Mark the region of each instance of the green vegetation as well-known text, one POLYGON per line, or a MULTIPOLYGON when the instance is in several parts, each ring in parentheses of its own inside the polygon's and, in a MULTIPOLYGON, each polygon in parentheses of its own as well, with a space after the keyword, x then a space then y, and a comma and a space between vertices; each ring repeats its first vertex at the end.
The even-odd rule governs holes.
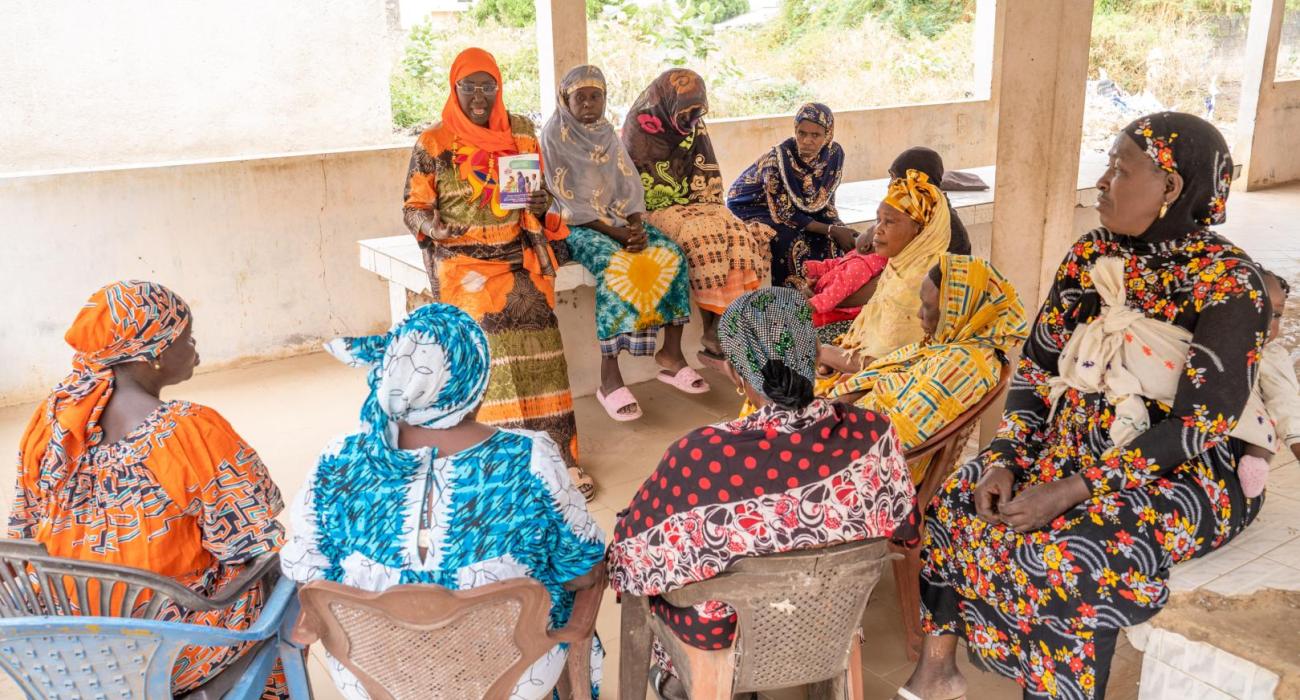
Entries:
MULTIPOLYGON (((590 60, 603 68, 610 82, 609 104, 617 117, 655 76, 668 66, 689 66, 707 77, 712 118, 793 112, 802 102, 817 99, 839 109, 971 98, 981 91, 973 83, 973 20, 977 0, 783 0, 777 17, 756 26, 724 27, 718 24, 748 11, 749 0, 661 0, 639 5, 626 0, 588 0, 590 60)), ((1202 115, 1213 97, 1217 120, 1231 135, 1250 0, 1095 0, 1090 77, 1108 76, 1128 96, 1150 91, 1150 100, 1202 115)), ((414 28, 391 84, 394 124, 407 129, 435 119, 447 95, 446 75, 452 59, 464 47, 477 44, 495 53, 505 74, 506 100, 513 112, 536 113, 540 103, 533 29, 533 0, 479 0, 466 16, 414 28)), ((1300 56, 1284 50, 1282 60, 1300 64, 1300 56)), ((1088 124, 1100 134, 1113 125, 1088 124)), ((1300 9, 1300 0, 1287 0, 1289 9, 1300 9)))

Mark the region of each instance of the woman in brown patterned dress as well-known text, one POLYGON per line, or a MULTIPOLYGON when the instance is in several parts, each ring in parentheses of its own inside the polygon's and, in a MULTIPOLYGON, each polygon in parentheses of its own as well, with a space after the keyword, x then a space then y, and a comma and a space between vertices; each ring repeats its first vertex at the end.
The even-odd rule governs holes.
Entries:
POLYGON ((645 187, 646 220, 680 246, 687 257, 692 297, 702 312, 705 354, 714 366, 721 366, 722 357, 717 338, 717 320, 735 298, 770 283, 770 241, 776 232, 761 223, 744 223, 729 211, 724 204, 722 176, 703 118, 709 109, 704 82, 699 75, 689 69, 672 69, 661 74, 642 92, 628 112, 621 135, 645 187))

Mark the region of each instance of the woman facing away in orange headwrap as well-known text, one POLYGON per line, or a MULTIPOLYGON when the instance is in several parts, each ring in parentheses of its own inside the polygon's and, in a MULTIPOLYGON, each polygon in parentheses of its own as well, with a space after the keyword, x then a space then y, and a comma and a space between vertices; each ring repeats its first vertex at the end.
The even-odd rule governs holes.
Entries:
POLYGON ((549 241, 566 238, 568 231, 558 215, 546 213, 551 199, 544 190, 531 191, 526 209, 501 209, 497 162, 500 157, 522 153, 540 153, 533 126, 525 117, 508 113, 503 102, 501 73, 492 55, 482 49, 471 48, 459 53, 451 68, 449 96, 438 123, 422 133, 415 144, 409 166, 403 208, 405 223, 423 250, 433 298, 465 310, 486 332, 493 361, 489 385, 476 419, 488 425, 546 431, 560 448, 575 484, 589 500, 595 485, 578 467, 576 425, 560 331, 553 311, 556 260, 549 241))
MULTIPOLYGON (((39 540, 53 555, 134 567, 169 576, 201 595, 210 595, 240 575, 251 560, 283 545, 284 531, 274 518, 282 508, 281 496, 256 453, 215 410, 185 401, 161 401, 161 388, 188 380, 198 363, 190 307, 167 288, 152 282, 120 281, 99 289, 83 307, 64 337, 76 351, 72 371, 33 414, 19 445, 18 481, 7 536, 39 540)), ((172 680, 176 694, 198 687, 249 649, 242 647, 185 647, 177 658, 172 680)), ((192 613, 168 603, 158 615, 163 620, 245 629, 258 617, 266 593, 259 584, 226 610, 192 613)), ((264 697, 287 697, 283 675, 275 673, 264 697)))

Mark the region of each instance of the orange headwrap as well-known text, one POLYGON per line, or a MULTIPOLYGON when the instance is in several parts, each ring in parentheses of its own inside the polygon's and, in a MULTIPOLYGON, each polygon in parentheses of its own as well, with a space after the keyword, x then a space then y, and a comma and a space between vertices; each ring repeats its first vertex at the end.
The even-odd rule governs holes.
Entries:
POLYGON ((71 373, 55 387, 46 401, 36 409, 21 440, 19 454, 20 477, 40 485, 35 490, 47 497, 60 499, 63 485, 88 463, 88 450, 102 439, 99 419, 113 392, 113 365, 126 362, 154 360, 189 327, 191 312, 185 302, 164 286, 147 281, 119 281, 101 288, 90 297, 65 335, 65 340, 76 350, 71 373))
POLYGON ((468 48, 461 52, 453 62, 450 72, 450 93, 442 111, 442 126, 464 141, 492 154, 511 153, 517 152, 510 125, 509 116, 504 105, 501 73, 493 56, 481 48, 468 48), (457 82, 476 72, 486 72, 496 81, 498 88, 486 128, 474 124, 462 109, 458 97, 457 82))
POLYGON ((918 170, 908 169, 905 176, 891 180, 884 202, 907 215, 918 224, 923 226, 929 223, 935 209, 943 200, 940 190, 930 182, 927 174, 918 170))

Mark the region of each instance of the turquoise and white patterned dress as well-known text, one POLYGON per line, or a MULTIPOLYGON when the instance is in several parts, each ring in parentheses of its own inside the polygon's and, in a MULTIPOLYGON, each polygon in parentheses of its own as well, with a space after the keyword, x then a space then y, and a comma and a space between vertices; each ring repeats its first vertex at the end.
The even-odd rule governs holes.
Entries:
MULTIPOLYGON (((327 345, 327 350, 349 364, 370 366, 370 392, 361 410, 361 427, 326 446, 291 508, 291 539, 281 551, 283 573, 299 583, 325 579, 375 593, 400 584, 435 584, 451 589, 468 589, 506 579, 528 577, 541 582, 551 594, 551 627, 563 627, 571 613, 575 596, 562 585, 589 572, 604 558, 604 535, 589 514, 583 497, 571 482, 561 450, 546 433, 502 428, 476 445, 444 457, 430 447, 408 450, 396 447, 401 424, 436 430, 451 428, 464 420, 481 401, 490 365, 486 338, 470 316, 446 304, 431 304, 416 310, 384 336, 339 339, 327 345)), ((521 700, 548 698, 564 666, 568 645, 556 646, 522 676, 511 697, 521 700)), ((339 662, 327 657, 328 669, 343 695, 352 700, 369 700, 364 688, 339 662)), ((593 647, 593 691, 597 691, 602 653, 598 642, 593 647)))
MULTIPOLYGON (((604 536, 586 510, 584 499, 570 481, 560 452, 545 433, 502 429, 482 443, 447 458, 431 458, 432 449, 414 451, 423 467, 408 476, 389 474, 348 474, 339 468, 352 465, 335 457, 351 446, 347 437, 334 442, 326 451, 290 510, 292 537, 281 553, 285 574, 299 583, 324 579, 370 591, 381 591, 399 584, 431 583, 454 589, 468 589, 509 578, 530 577, 541 581, 552 595, 551 627, 564 626, 572 610, 574 594, 563 589, 562 583, 585 574, 604 557, 604 536), (423 560, 419 555, 420 524, 425 493, 429 494, 428 552, 423 560)), ((566 651, 558 646, 525 673, 512 698, 547 698, 564 666, 566 651)), ((359 700, 369 698, 352 674, 331 658, 326 665, 344 697, 359 700)), ((593 656, 593 685, 599 681, 599 646, 593 656)))

